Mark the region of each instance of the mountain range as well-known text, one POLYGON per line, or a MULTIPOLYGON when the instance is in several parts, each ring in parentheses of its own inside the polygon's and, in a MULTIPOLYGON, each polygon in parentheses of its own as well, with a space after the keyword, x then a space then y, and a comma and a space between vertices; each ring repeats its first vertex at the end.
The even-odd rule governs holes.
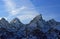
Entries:
POLYGON ((60 22, 58 22, 53 19, 49 20, 50 21, 45 21, 42 17, 41 13, 40 15, 36 16, 29 24, 23 24, 18 18, 14 18, 11 22, 9 22, 4 18, 3 17, 0 21, 0 39, 60 39, 60 22))

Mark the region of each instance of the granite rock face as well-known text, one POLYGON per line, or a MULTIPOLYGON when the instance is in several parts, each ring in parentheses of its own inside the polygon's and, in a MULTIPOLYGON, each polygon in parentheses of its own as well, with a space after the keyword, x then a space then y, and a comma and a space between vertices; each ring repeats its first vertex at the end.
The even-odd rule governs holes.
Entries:
POLYGON ((60 22, 58 22, 53 19, 49 20, 50 21, 45 21, 42 17, 41 13, 40 15, 36 16, 29 24, 25 24, 21 23, 19 19, 17 18, 13 19, 10 23, 6 20, 3 18, 0 20, 0 39, 60 39, 60 22))

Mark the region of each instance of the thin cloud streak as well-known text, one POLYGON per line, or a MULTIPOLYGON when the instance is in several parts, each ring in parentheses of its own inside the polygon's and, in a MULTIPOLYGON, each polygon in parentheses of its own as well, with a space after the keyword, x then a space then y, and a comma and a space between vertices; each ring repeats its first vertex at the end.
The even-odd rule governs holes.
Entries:
POLYGON ((21 7, 18 9, 13 10, 10 12, 13 16, 14 15, 20 14, 18 13, 27 7, 21 6, 23 7, 21 7))

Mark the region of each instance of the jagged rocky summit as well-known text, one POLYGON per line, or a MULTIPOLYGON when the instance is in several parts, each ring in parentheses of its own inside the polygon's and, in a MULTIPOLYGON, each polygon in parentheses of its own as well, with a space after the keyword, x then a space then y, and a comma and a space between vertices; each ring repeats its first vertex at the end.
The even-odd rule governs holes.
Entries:
POLYGON ((53 19, 49 20, 50 21, 45 21, 42 17, 41 13, 40 15, 36 16, 29 24, 25 24, 21 23, 21 21, 17 18, 14 19, 10 22, 9 23, 6 19, 5 21, 5 18, 2 18, 0 21, 0 39, 60 39, 60 22, 58 22, 53 19))

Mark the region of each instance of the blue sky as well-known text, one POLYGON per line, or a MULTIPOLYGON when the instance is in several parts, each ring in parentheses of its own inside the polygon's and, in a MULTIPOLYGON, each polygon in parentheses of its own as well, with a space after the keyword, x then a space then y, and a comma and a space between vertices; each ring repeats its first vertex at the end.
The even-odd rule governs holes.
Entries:
POLYGON ((56 20, 56 21, 60 21, 60 0, 0 0, 0 18, 4 17, 5 18, 9 21, 16 17, 20 19, 22 23, 29 23, 36 15, 41 14, 42 14, 44 19, 47 20, 52 19, 52 18, 56 20))
POLYGON ((60 0, 31 0, 32 2, 35 6, 37 10, 38 11, 40 11, 38 12, 43 14, 43 18, 47 20, 52 19, 52 18, 56 20, 56 21, 60 21, 60 0))

